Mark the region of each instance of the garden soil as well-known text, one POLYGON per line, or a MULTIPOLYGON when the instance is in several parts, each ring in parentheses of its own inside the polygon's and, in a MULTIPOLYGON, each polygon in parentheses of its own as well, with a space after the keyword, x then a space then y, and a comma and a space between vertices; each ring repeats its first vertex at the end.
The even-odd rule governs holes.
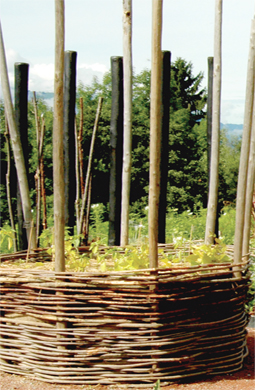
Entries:
MULTIPOLYGON (((211 377, 205 377, 194 379, 180 383, 176 383, 166 386, 161 385, 160 390, 255 390, 255 365, 254 361, 255 339, 255 329, 248 328, 248 332, 247 341, 249 350, 249 354, 245 359, 243 369, 237 372, 230 374, 213 376, 211 377)), ((0 379, 0 389, 3 390, 123 390, 128 389, 128 386, 106 386, 98 385, 94 386, 88 385, 63 385, 43 382, 35 380, 25 376, 8 374, 0 371, 1 378, 0 379)), ((142 390, 152 390, 153 386, 144 388, 142 390)), ((134 386, 133 390, 137 388, 134 386)))

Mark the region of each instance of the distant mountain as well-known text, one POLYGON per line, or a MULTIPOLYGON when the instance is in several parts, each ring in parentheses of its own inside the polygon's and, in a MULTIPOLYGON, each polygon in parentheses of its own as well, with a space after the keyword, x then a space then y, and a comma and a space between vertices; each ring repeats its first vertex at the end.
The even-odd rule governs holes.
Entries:
POLYGON ((226 129, 229 135, 234 135, 240 137, 242 136, 243 128, 243 124, 222 124, 221 122, 221 129, 226 129))
MULTIPOLYGON (((54 93, 52 92, 36 92, 36 97, 44 100, 53 99, 54 97, 54 93)), ((29 100, 33 98, 33 93, 34 92, 30 91, 29 90, 28 95, 29 100)))

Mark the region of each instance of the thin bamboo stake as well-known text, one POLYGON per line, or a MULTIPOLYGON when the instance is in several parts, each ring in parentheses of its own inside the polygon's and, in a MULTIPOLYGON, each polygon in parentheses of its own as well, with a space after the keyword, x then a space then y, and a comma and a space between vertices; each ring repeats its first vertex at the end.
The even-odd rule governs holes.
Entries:
MULTIPOLYGON (((252 117, 254 106, 254 82, 255 60, 255 18, 253 18, 251 26, 250 45, 247 74, 246 89, 245 111, 244 116, 244 121, 241 152, 240 159, 237 191, 236 214, 235 230, 234 249, 234 263, 239 262, 243 254, 243 242, 244 226, 245 204, 246 195, 247 175, 250 148, 250 144, 252 121, 252 117)), ((238 273, 240 277, 240 273, 238 273)))
POLYGON ((42 223, 43 229, 44 231, 47 227, 47 209, 46 200, 45 181, 44 169, 43 154, 43 143, 45 131, 45 121, 43 115, 42 117, 42 124, 41 135, 40 148, 41 146, 40 153, 40 165, 39 170, 40 168, 41 187, 41 195, 43 207, 43 218, 42 223))
POLYGON ((64 204, 64 173, 63 150, 63 86, 64 64, 64 0, 55 0, 55 69, 54 92, 54 113, 53 136, 53 167, 54 189, 54 218, 55 252, 55 271, 60 272, 65 270, 64 241, 64 229, 65 225, 64 204))
POLYGON ((41 187, 40 166, 40 154, 39 150, 40 146, 40 142, 41 134, 38 113, 36 95, 36 91, 33 91, 33 96, 34 112, 36 128, 37 148, 37 167, 35 176, 36 186, 36 238, 37 243, 38 241, 40 225, 40 221, 41 201, 41 187))
POLYGON ((91 205, 91 199, 92 181, 92 172, 90 175, 88 191, 87 204, 86 210, 86 214, 84 226, 84 239, 85 245, 88 245, 89 228, 89 224, 91 205))
POLYGON ((79 227, 78 234, 79 236, 81 233, 83 224, 85 208, 86 203, 88 194, 89 181, 92 163, 92 158, 93 154, 96 135, 96 134, 98 127, 101 110, 103 101, 103 97, 99 97, 97 110, 96 115, 92 136, 89 155, 85 184, 84 191, 80 213, 79 227))
POLYGON ((79 166, 80 184, 82 192, 82 196, 83 196, 84 186, 83 167, 83 150, 82 146, 83 134, 83 99, 81 96, 80 101, 80 125, 78 139, 78 146, 79 162, 79 166))
POLYGON ((17 129, 11 97, 10 87, 9 82, 7 68, 4 45, 1 24, 0 25, 0 59, 1 79, 2 89, 4 100, 7 119, 9 127, 10 134, 17 173, 22 203, 22 207, 26 229, 27 237, 29 241, 30 231, 32 228, 31 247, 33 250, 36 246, 36 240, 35 233, 32 227, 32 219, 31 205, 28 181, 24 157, 21 143, 20 136, 17 129))
POLYGON ((80 172, 79 167, 80 163, 79 158, 79 137, 77 133, 77 123, 75 118, 75 160, 76 178, 76 198, 75 202, 76 216, 76 227, 77 233, 79 230, 80 208, 80 172))
POLYGON ((219 157, 220 135, 220 115, 221 93, 222 51, 222 0, 215 0, 215 21, 214 44, 214 63, 213 86, 213 103, 212 126, 211 154, 210 171, 210 178, 206 225, 205 240, 206 244, 211 245, 214 243, 214 236, 217 213, 218 199, 219 171, 219 157))
POLYGON ((5 133, 4 133, 6 141, 6 146, 7 162, 6 183, 6 189, 8 206, 10 218, 11 227, 13 231, 14 236, 13 239, 13 248, 14 252, 17 252, 16 237, 15 226, 13 214, 11 199, 10 182, 10 170, 11 162, 10 147, 10 143, 8 126, 6 116, 5 118, 5 133))
POLYGON ((154 268, 158 266, 158 212, 159 200, 160 178, 160 156, 161 134, 161 99, 162 61, 161 46, 162 24, 162 0, 152 0, 152 57, 151 80, 151 89, 150 126, 150 162, 149 185, 149 251, 150 267, 154 268))
POLYGON ((132 136, 132 0, 123 0, 123 59, 124 91, 124 122, 123 145, 123 158, 122 181, 121 219, 121 246, 128 245, 129 229, 129 211, 130 191, 131 169, 132 136))

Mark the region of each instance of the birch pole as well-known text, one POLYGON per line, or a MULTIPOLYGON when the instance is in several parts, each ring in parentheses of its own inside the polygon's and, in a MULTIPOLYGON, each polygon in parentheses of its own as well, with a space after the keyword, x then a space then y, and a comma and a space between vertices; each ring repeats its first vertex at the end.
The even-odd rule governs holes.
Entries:
POLYGON ((252 127, 249 158, 247 177, 246 192, 245 208, 244 217, 243 239, 242 250, 242 254, 248 261, 249 248, 250 240, 251 220, 252 206, 252 202, 254 190, 255 172, 255 112, 255 108, 253 105, 253 114, 252 127))
POLYGON ((212 129, 211 152, 210 173, 209 194, 208 198, 207 215, 206 223, 205 242, 208 246, 214 244, 214 235, 217 215, 218 199, 219 171, 219 160, 220 138, 220 116, 221 94, 222 51, 222 0, 215 0, 215 20, 214 43, 214 60, 213 83, 213 98, 212 129))
POLYGON ((132 136, 132 0, 123 0, 123 59, 124 91, 124 123, 123 146, 123 159, 122 182, 121 219, 121 246, 128 245, 129 229, 129 211, 130 191, 131 169, 132 136))
POLYGON ((63 149, 63 86, 64 64, 64 0, 55 0, 55 68, 54 91, 54 111, 53 134, 53 161, 54 211, 54 228, 55 250, 55 271, 60 272, 65 271, 64 240, 65 214, 64 213, 64 172, 63 149))
POLYGON ((162 66, 161 41, 162 31, 162 6, 163 0, 152 0, 152 57, 151 80, 151 95, 150 118, 150 160, 149 183, 149 253, 150 267, 155 269, 158 265, 158 213, 160 186, 160 157, 161 135, 161 102, 162 98, 161 94, 162 66))
POLYGON ((7 68, 1 23, 0 25, 0 59, 1 79, 2 89, 7 119, 11 140, 15 163, 19 185, 21 197, 23 214, 26 228, 27 240, 31 237, 31 247, 32 249, 36 247, 36 239, 32 221, 33 221, 32 215, 28 181, 24 157, 20 136, 18 132, 17 125, 15 119, 13 106, 12 102, 9 82, 7 68))
POLYGON ((254 79, 255 63, 255 18, 253 18, 251 26, 250 43, 247 74, 246 89, 246 97, 245 104, 244 121, 241 152, 240 159, 237 190, 236 213, 235 232, 234 247, 234 263, 240 262, 243 252, 243 244, 245 205, 246 194, 247 176, 250 148, 252 117, 254 106, 254 85, 255 77, 254 79))

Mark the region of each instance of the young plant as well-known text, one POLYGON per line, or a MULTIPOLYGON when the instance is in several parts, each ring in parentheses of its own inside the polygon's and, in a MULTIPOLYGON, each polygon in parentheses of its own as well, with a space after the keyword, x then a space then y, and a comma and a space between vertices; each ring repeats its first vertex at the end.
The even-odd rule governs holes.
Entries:
POLYGON ((1 253, 13 253, 13 243, 15 239, 15 233, 10 226, 6 224, 0 230, 0 243, 1 253))

